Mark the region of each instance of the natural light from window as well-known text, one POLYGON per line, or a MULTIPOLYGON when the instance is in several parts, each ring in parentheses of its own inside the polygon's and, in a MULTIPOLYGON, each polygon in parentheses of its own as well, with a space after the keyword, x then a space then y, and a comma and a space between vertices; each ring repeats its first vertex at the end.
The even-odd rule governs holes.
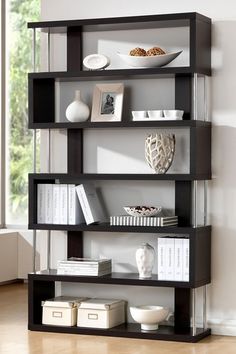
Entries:
POLYGON ((32 62, 32 33, 27 27, 27 22, 39 20, 40 0, 6 0, 6 225, 26 225, 28 222, 27 218, 28 212, 28 173, 33 171, 33 134, 32 130, 28 130, 28 107, 27 100, 28 87, 27 72, 33 71, 32 62))

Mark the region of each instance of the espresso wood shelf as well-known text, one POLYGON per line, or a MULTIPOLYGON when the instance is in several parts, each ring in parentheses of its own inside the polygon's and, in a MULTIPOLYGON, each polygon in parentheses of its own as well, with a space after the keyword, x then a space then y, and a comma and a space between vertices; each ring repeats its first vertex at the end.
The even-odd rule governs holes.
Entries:
POLYGON ((83 231, 106 232, 119 232, 131 233, 135 232, 140 233, 153 233, 184 234, 195 234, 196 231, 207 230, 211 230, 211 225, 205 226, 194 227, 188 226, 166 226, 162 227, 130 226, 112 226, 108 223, 92 224, 88 225, 84 223, 77 225, 68 225, 60 224, 62 225, 54 224, 41 224, 35 223, 29 224, 29 229, 44 230, 58 230, 79 231, 83 231))
POLYGON ((181 27, 186 24, 186 20, 201 21, 211 24, 211 20, 207 17, 195 12, 190 12, 186 13, 164 14, 137 16, 118 17, 100 18, 90 19, 70 20, 52 21, 28 22, 28 28, 38 28, 47 31, 54 28, 56 31, 61 32, 64 30, 66 34, 68 27, 89 26, 95 26, 95 30, 97 30, 97 25, 111 25, 126 24, 133 27, 136 22, 141 28, 150 28, 151 23, 154 22, 155 28, 170 27, 175 27, 179 25, 181 27))
POLYGON ((212 334, 210 329, 196 328, 196 334, 192 336, 192 330, 191 328, 180 330, 174 327, 170 326, 159 326, 159 329, 154 331, 141 331, 139 324, 130 323, 126 323, 109 329, 86 328, 80 327, 70 327, 35 324, 33 325, 29 324, 28 329, 35 331, 48 332, 65 333, 86 335, 103 336, 107 336, 129 338, 149 339, 153 340, 176 341, 194 343, 212 334))
POLYGON ((211 122, 191 120, 179 120, 173 121, 164 118, 160 121, 148 121, 148 119, 145 121, 128 121, 124 120, 120 122, 93 122, 89 121, 81 123, 62 122, 36 123, 28 126, 35 129, 100 129, 131 128, 133 129, 138 128, 184 128, 207 127, 211 127, 211 122))
POLYGON ((145 279, 140 279, 138 274, 134 273, 119 273, 113 272, 112 274, 103 276, 87 276, 67 275, 63 275, 57 274, 57 270, 51 269, 29 274, 29 279, 32 279, 40 281, 50 281, 71 282, 82 283, 105 284, 111 284, 135 286, 165 287, 191 288, 196 288, 204 285, 210 283, 208 278, 196 280, 192 279, 188 282, 180 281, 163 281, 159 280, 157 275, 153 274, 151 278, 145 279))
POLYGON ((78 183, 81 181, 104 181, 108 180, 119 181, 126 181, 130 180, 143 181, 160 181, 164 180, 169 181, 183 181, 204 180, 211 179, 211 173, 199 174, 114 174, 101 174, 103 173, 95 174, 91 173, 77 174, 75 175, 71 174, 47 173, 42 174, 29 174, 30 180, 40 181, 40 183, 44 183, 43 181, 55 183, 49 180, 59 180, 65 183, 78 183))
POLYGON ((192 227, 194 211, 193 206, 193 189, 196 181, 211 180, 211 123, 204 121, 203 117, 197 117, 194 101, 196 91, 192 88, 197 76, 211 75, 211 19, 194 12, 187 13, 165 14, 138 16, 38 22, 28 24, 28 28, 32 29, 35 35, 38 28, 49 36, 54 33, 65 33, 67 42, 67 67, 65 71, 28 73, 29 91, 29 129, 67 129, 67 158, 68 156, 67 173, 49 173, 29 174, 29 229, 38 230, 67 230, 67 257, 83 257, 83 241, 87 232, 102 233, 106 232, 115 233, 118 238, 120 233, 136 233, 148 236, 152 233, 158 236, 169 235, 176 237, 188 237, 190 246, 189 263, 189 282, 161 281, 155 273, 150 279, 140 279, 137 273, 114 273, 100 277, 65 275, 60 275, 53 269, 29 274, 29 308, 28 329, 36 331, 97 335, 190 342, 197 342, 211 333, 209 328, 196 328, 191 307, 191 295, 194 289, 210 283, 211 279, 211 226, 192 227), (63 183, 72 184, 87 183, 95 181, 148 181, 174 181, 175 193, 174 211, 178 218, 178 226, 160 227, 111 226, 107 223, 71 225, 37 224, 37 195, 38 183, 63 183), (42 302, 57 295, 55 282, 70 283, 78 283, 123 286, 172 287, 174 291, 174 307, 175 317, 174 326, 160 326, 159 330, 147 332, 141 330, 138 324, 126 323, 110 329, 47 326, 42 324, 42 302), (171 77, 174 81, 175 94, 174 92, 175 109, 184 110, 183 120, 179 121, 147 121, 139 122, 131 120, 131 112, 134 108, 129 106, 120 122, 93 122, 75 123, 65 122, 65 117, 60 117, 61 122, 56 122, 56 82, 82 82, 89 87, 90 82, 117 80, 157 80, 171 77), (150 129, 167 128, 174 129, 187 128, 189 135, 189 173, 143 174, 110 174, 84 173, 83 160, 86 156, 83 151, 84 130, 89 129, 150 129), (96 38, 96 31, 110 31, 111 38, 113 31, 125 30, 170 29, 183 26, 188 33, 187 53, 189 60, 182 66, 167 66, 156 68, 126 68, 91 71, 83 70, 84 42, 87 31, 96 38), (194 323, 191 328, 191 317, 194 323))
POLYGON ((190 67, 179 66, 181 67, 167 67, 145 68, 107 69, 103 70, 91 71, 86 70, 82 71, 69 72, 65 71, 51 72, 45 72, 29 73, 28 76, 29 80, 57 79, 58 81, 73 82, 71 81, 109 80, 123 79, 124 80, 128 78, 136 79, 147 78, 148 76, 171 77, 186 75, 191 77, 194 72, 190 67))

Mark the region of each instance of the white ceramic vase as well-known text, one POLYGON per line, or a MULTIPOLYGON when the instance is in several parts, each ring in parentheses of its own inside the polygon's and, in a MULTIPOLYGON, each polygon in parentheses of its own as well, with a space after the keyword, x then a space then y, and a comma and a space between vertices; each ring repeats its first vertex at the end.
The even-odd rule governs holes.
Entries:
POLYGON ((152 275, 152 271, 154 264, 155 257, 155 253, 154 249, 151 245, 147 243, 144 243, 137 249, 136 254, 136 261, 139 273, 139 277, 142 278, 150 278, 152 275))
POLYGON ((80 91, 76 89, 75 94, 75 98, 73 102, 69 104, 69 105, 66 110, 65 115, 66 113, 66 118, 71 122, 82 122, 86 121, 89 117, 90 112, 89 108, 81 99, 80 91))

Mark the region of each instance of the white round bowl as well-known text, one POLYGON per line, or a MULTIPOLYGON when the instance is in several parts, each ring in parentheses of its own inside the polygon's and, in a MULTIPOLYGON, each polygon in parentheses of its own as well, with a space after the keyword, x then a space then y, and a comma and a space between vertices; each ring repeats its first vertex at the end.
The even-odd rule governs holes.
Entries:
POLYGON ((138 306, 130 307, 130 312, 133 319, 137 322, 141 324, 141 329, 144 330, 157 330, 158 328, 159 323, 163 321, 168 317, 169 313, 169 309, 161 306, 160 306, 139 305, 141 306, 138 306))
POLYGON ((133 120, 145 119, 148 118, 147 115, 147 111, 132 111, 133 120))
POLYGON ((180 52, 169 53, 160 55, 150 56, 133 56, 125 54, 117 53, 120 58, 127 64, 132 67, 148 68, 155 67, 160 67, 166 65, 176 58, 176 57, 182 53, 182 51, 178 51, 180 52))
POLYGON ((162 209, 162 207, 144 206, 124 206, 124 209, 129 215, 137 217, 144 216, 154 216, 160 213, 162 209))
POLYGON ((184 112, 183 110, 165 110, 163 111, 164 115, 165 118, 175 120, 182 119, 184 112))
POLYGON ((163 116, 163 111, 161 110, 149 110, 148 113, 148 117, 152 119, 156 119, 164 117, 163 116))

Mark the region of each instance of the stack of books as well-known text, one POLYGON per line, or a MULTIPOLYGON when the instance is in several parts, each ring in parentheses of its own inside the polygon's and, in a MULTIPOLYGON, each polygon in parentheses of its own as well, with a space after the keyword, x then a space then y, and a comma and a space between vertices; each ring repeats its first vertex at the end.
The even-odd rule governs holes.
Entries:
POLYGON ((45 184, 37 184, 37 223, 42 224, 53 224, 76 225, 86 222, 88 224, 102 222, 107 220, 105 216, 103 208, 97 195, 95 187, 91 184, 83 184, 79 185, 71 184, 61 184, 57 183, 53 184, 45 184))
POLYGON ((190 253, 189 238, 177 237, 165 236, 167 237, 159 237, 157 243, 157 250, 158 272, 158 280, 186 281, 189 281, 189 265, 190 253))
POLYGON ((141 216, 137 217, 133 216, 110 216, 110 225, 113 226, 151 226, 155 227, 172 226, 178 225, 178 217, 176 216, 141 216))
POLYGON ((110 274, 112 270, 112 266, 111 259, 101 259, 81 258, 72 257, 66 260, 58 260, 57 274, 63 275, 96 276, 101 276, 105 275, 110 274))

